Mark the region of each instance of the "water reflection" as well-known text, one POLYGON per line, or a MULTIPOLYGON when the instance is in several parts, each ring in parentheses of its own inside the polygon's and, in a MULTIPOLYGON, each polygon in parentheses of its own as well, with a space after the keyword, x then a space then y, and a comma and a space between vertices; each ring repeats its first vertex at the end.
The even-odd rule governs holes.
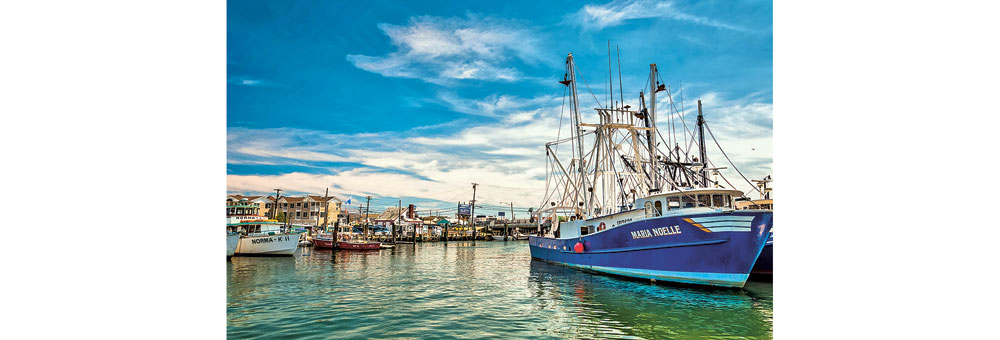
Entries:
POLYGON ((400 245, 393 249, 374 251, 337 251, 303 248, 294 257, 274 258, 234 258, 228 265, 228 335, 232 338, 467 338, 651 338, 726 337, 769 338, 771 333, 771 285, 767 284, 743 291, 666 287, 587 273, 561 266, 530 260, 526 242, 459 242, 400 245))
POLYGON ((571 324, 575 321, 578 326, 565 329, 574 337, 621 338, 724 337, 771 338, 771 321, 770 284, 763 285, 752 282, 748 290, 721 290, 698 288, 665 286, 588 273, 563 266, 533 260, 530 264, 529 284, 532 288, 539 310, 557 310, 557 317, 548 323, 556 325, 571 324), (754 291, 763 291, 765 296, 755 296, 754 291), (573 301, 569 306, 566 301, 573 301))

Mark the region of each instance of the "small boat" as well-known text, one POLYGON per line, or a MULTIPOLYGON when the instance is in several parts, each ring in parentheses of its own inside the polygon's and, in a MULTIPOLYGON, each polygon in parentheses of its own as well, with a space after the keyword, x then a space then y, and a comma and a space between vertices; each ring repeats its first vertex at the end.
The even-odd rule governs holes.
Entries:
POLYGON ((313 244, 314 248, 333 249, 335 245, 332 235, 328 234, 319 234, 313 238, 313 244))
POLYGON ((254 220, 232 221, 226 225, 228 230, 238 232, 242 235, 240 238, 234 253, 235 256, 293 256, 298 247, 298 244, 301 238, 301 233, 295 232, 285 232, 281 230, 282 223, 275 220, 254 220))
POLYGON ((348 250, 376 250, 381 249, 381 242, 365 241, 338 241, 337 244, 337 249, 348 250))
POLYGON ((240 237, 239 233, 232 232, 227 234, 227 259, 230 259, 234 254, 238 244, 240 237))
POLYGON ((351 250, 376 250, 381 249, 381 242, 368 241, 362 240, 344 240, 334 241, 336 237, 332 234, 317 234, 317 236, 313 237, 314 247, 317 248, 351 250))

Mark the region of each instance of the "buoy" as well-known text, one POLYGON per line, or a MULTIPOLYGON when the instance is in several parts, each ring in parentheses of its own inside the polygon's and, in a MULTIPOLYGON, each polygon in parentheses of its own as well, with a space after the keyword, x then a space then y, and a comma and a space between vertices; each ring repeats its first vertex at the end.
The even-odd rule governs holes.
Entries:
POLYGON ((574 247, 574 251, 577 253, 581 253, 584 251, 584 247, 583 243, 579 242, 577 243, 576 243, 574 247))

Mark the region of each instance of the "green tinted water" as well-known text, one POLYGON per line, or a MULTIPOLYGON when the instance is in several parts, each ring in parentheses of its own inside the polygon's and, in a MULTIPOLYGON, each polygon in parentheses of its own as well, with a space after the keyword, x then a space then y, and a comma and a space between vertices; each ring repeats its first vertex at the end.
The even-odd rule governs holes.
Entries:
POLYGON ((494 242, 460 242, 399 245, 397 249, 365 252, 300 248, 294 257, 274 258, 234 257, 227 267, 227 331, 230 339, 410 338, 415 339, 444 338, 641 338, 650 339, 713 338, 772 338, 772 284, 749 282, 747 288, 735 291, 663 286, 582 272, 561 266, 531 260, 526 241, 494 242))

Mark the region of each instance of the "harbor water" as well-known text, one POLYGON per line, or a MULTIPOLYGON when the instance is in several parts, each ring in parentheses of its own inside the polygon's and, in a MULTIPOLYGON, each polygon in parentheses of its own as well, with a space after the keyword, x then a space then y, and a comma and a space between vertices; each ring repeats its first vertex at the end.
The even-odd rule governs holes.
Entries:
POLYGON ((230 339, 433 338, 479 339, 486 338, 614 338, 639 339, 730 338, 768 339, 772 337, 772 283, 749 282, 743 290, 724 290, 659 285, 589 273, 531 259, 526 241, 441 242, 399 245, 395 248, 376 251, 336 251, 300 247, 294 257, 234 257, 227 265, 227 332, 230 339))

